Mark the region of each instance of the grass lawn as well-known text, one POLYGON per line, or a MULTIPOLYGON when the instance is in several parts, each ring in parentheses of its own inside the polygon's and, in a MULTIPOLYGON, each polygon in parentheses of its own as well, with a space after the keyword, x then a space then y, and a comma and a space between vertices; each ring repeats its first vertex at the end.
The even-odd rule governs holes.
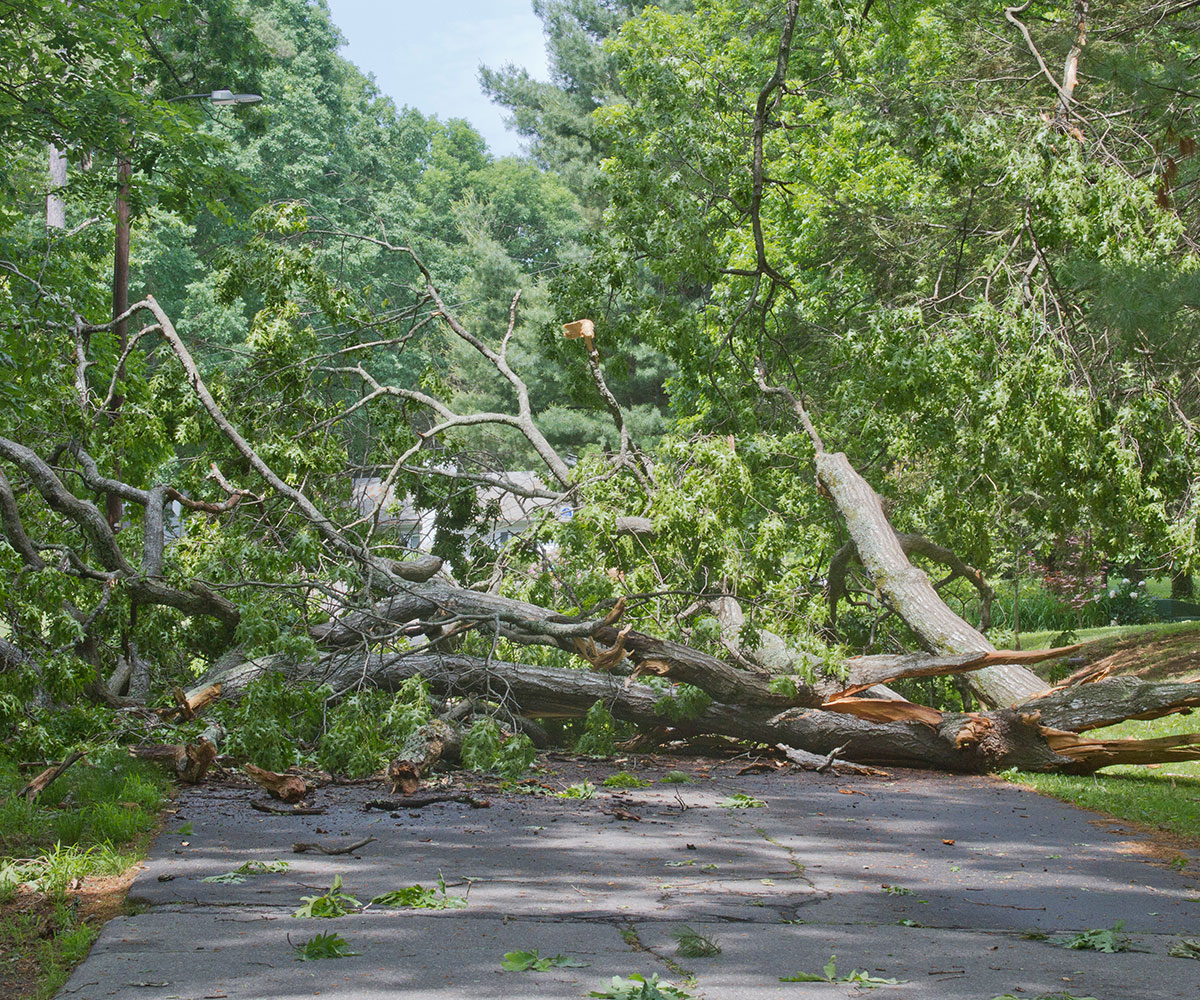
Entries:
MULTIPOLYGON (((1051 796, 1125 819, 1146 823, 1192 840, 1200 848, 1200 761, 1147 766, 1116 765, 1089 776, 1048 775, 1009 771, 1003 777, 1051 796)), ((1147 671, 1157 680, 1200 676, 1200 622, 1085 629, 1078 634, 1081 642, 1101 641, 1088 658, 1097 659, 1107 655, 1120 656, 1119 673, 1147 671), (1139 650, 1145 650, 1145 659, 1138 663, 1139 650)), ((1146 739, 1200 732, 1200 715, 1189 713, 1148 720, 1131 720, 1087 733, 1097 739, 1146 739)), ((1023 648, 1046 648, 1053 636, 1051 632, 1022 635, 1023 648)))
MULTIPOLYGON (((1109 626, 1083 629, 1076 632, 1076 642, 1085 643, 1106 638, 1156 638, 1197 631, 1197 640, 1200 645, 1200 622, 1182 622, 1180 623, 1156 623, 1141 625, 1109 626)), ((1022 632, 1020 637, 1022 649, 1041 649, 1050 648, 1052 641, 1061 632, 1054 630, 1034 632, 1022 632)))
POLYGON ((109 748, 75 764, 32 804, 15 794, 38 769, 19 769, 15 762, 0 755, 0 996, 14 1000, 50 1000, 65 981, 74 967, 85 956, 103 921, 122 912, 133 865, 143 856, 165 798, 167 784, 162 774, 117 748, 109 748))

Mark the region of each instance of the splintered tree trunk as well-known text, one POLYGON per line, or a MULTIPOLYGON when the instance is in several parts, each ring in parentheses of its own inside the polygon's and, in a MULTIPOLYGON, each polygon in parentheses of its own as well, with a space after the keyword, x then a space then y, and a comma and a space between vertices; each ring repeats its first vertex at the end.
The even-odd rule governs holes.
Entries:
MULTIPOLYGON (((853 468, 844 453, 819 452, 815 457, 820 483, 827 489, 842 516, 865 569, 886 603, 912 628, 926 648, 932 653, 957 654, 995 650, 987 638, 948 608, 933 587, 927 575, 909 562, 874 490, 853 468)), ((968 684, 979 699, 990 706, 1008 706, 1020 703, 1045 690, 1047 684, 1030 671, 1017 665, 989 666, 968 675, 968 684)))
POLYGON ((215 746, 207 739, 202 737, 193 744, 162 744, 130 748, 131 756, 157 761, 172 768, 177 779, 187 784, 197 784, 203 781, 210 766, 216 761, 217 753, 215 746))
POLYGON ((243 766, 244 773, 255 783, 267 791, 270 795, 287 803, 295 803, 300 801, 311 791, 311 786, 300 776, 273 772, 248 763, 243 766))
MULTIPOLYGON (((1053 724, 1060 712, 1079 711, 1070 694, 1060 692, 1043 699, 1043 712, 1004 710, 986 713, 944 713, 903 702, 873 701, 875 706, 892 706, 893 717, 863 718, 849 712, 811 708, 713 702, 693 719, 669 722, 656 708, 662 693, 633 679, 584 670, 532 666, 457 654, 454 653, 330 654, 315 662, 300 664, 282 657, 269 657, 210 672, 198 684, 222 683, 222 696, 238 697, 251 681, 277 670, 291 679, 330 684, 335 691, 355 689, 365 678, 383 690, 396 690, 409 678, 419 674, 441 695, 492 697, 501 690, 509 706, 535 717, 580 717, 599 700, 617 717, 647 727, 671 726, 681 735, 715 734, 769 744, 780 744, 823 755, 845 746, 842 757, 861 763, 978 773, 1017 767, 1025 770, 1086 772, 1112 763, 1168 761, 1200 758, 1198 737, 1181 737, 1163 741, 1092 741, 1043 724, 1043 716, 1053 724)), ((1146 715, 1176 710, 1169 704, 1153 708, 1148 694, 1142 701, 1146 715)), ((1190 698, 1200 689, 1184 685, 1190 698)))
POLYGON ((387 771, 393 794, 411 795, 419 789, 423 777, 440 761, 457 762, 461 749, 461 734, 457 728, 443 720, 435 719, 418 728, 408 740, 402 750, 389 764, 387 771))

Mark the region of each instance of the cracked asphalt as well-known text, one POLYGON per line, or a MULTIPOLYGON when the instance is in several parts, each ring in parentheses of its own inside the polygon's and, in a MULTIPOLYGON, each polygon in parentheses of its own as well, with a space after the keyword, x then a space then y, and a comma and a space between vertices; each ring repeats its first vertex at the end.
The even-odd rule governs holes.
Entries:
MULTIPOLYGON (((737 763, 653 758, 621 765, 654 783, 628 792, 599 788, 591 800, 480 792, 491 808, 445 803, 391 813, 363 809, 380 786, 325 786, 309 802, 327 810, 318 816, 267 816, 249 808, 258 791, 224 785, 185 790, 130 893, 135 912, 108 922, 87 959, 57 996, 66 1000, 194 1000, 324 997, 364 1000, 435 998, 577 998, 605 988, 612 976, 655 973, 706 1000, 824 1000, 862 995, 853 983, 781 983, 799 970, 816 973, 836 954, 839 976, 857 970, 904 981, 877 994, 933 1000, 1064 994, 1101 1000, 1200 998, 1200 963, 1166 955, 1176 936, 1200 937, 1200 854, 1145 850, 1136 835, 1096 816, 993 779, 894 771, 888 778, 857 778, 792 771, 739 775, 737 763), (373 908, 328 921, 292 917, 303 896, 320 894, 341 874, 345 891, 363 900, 410 884, 435 885, 440 871, 451 894, 468 896, 466 908, 440 911, 373 908), (1028 935, 1067 935, 1120 922, 1136 950, 1113 954, 1067 950, 1028 935), (588 966, 518 974, 500 970, 504 952, 537 949, 542 956, 570 955, 588 966), (326 931, 342 935, 358 956, 314 962, 297 962, 294 945, 326 931), (672 933, 686 925, 716 939, 723 951, 713 958, 679 958, 672 933), (344 844, 366 836, 378 838, 352 856, 294 854, 297 840, 344 844), (253 874, 238 884, 203 882, 249 861, 288 861, 287 872, 253 874), (732 809, 718 803, 738 791, 765 801, 764 807, 732 809), (695 774, 695 784, 669 785, 657 780, 674 768, 695 774), (1163 862, 1181 853, 1190 860, 1184 871, 1163 862)), ((597 786, 617 766, 550 758, 546 783, 561 788, 589 777, 597 786)))

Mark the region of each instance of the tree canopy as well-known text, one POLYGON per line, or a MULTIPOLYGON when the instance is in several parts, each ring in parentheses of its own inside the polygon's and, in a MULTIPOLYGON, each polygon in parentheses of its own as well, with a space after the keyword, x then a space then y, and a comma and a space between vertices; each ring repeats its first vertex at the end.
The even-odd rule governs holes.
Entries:
MULTIPOLYGON (((709 0, 663 4, 536 0, 552 57, 549 82, 516 68, 481 69, 481 83, 528 141, 528 156, 495 158, 472 125, 398 106, 337 52, 341 41, 324 0, 107 2, 81 20, 75 4, 46 0, 29 15, 0 2, 0 134, 10 154, 0 172, 0 608, 5 718, 26 719, 34 701, 90 696, 113 704, 182 686, 222 662, 319 666, 339 696, 349 689, 348 647, 374 660, 380 687, 425 677, 450 699, 500 671, 527 713, 582 715, 606 687, 574 667, 640 677, 619 704, 640 725, 657 713, 685 732, 699 719, 729 736, 829 743, 850 723, 780 722, 779 711, 844 704, 855 722, 926 726, 930 717, 858 704, 866 682, 970 671, 969 687, 928 712, 994 706, 988 726, 1025 733, 996 750, 962 712, 920 751, 939 766, 985 769, 1016 760, 1049 768, 1103 766, 1075 735, 1113 708, 1057 728, 1010 709, 1045 686, 964 618, 989 626, 992 578, 1078 570, 1076 577, 1190 575, 1197 560, 1197 256, 1191 68, 1198 57, 1191 4, 1027 4, 709 0), (116 194, 133 209, 130 333, 109 315, 116 194), (223 88, 263 94, 261 104, 225 109, 195 97, 223 88), (437 534, 424 542, 398 525, 405 510, 430 514, 437 534), (908 560, 947 567, 941 598, 908 560), (69 180, 51 183, 47 161, 63 152, 69 180), (65 226, 47 225, 47 196, 65 205, 65 226), (876 661, 921 646, 934 661, 876 661)), ((1191 695, 1141 691, 1138 711, 1178 711, 1191 695)), ((899 754, 885 726, 871 755, 899 754)))

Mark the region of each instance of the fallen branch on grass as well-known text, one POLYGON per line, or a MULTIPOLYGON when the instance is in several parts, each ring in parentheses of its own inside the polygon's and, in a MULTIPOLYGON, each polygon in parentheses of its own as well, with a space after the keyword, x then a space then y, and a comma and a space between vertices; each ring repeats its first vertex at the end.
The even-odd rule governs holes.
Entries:
POLYGON ((75 751, 64 761, 48 768, 33 778, 18 791, 17 796, 31 802, 35 801, 45 789, 59 777, 73 764, 85 755, 83 751, 75 751))

